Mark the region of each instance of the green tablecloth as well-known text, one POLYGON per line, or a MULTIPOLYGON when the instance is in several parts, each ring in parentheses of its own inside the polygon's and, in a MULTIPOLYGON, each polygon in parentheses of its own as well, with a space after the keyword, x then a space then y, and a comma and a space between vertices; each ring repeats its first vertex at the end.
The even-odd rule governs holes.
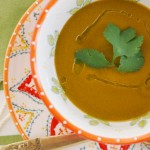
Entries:
POLYGON ((10 38, 13 31, 17 23, 23 14, 27 9, 35 0, 0 0, 0 79, 2 79, 3 65, 5 52, 10 38))
POLYGON ((6 145, 12 143, 18 142, 22 140, 22 137, 19 135, 14 135, 10 136, 1 136, 0 139, 0 145, 6 145))
MULTIPOLYGON (((20 19, 21 17, 27 9, 35 0, 0 0, 0 89, 2 89, 2 81, 1 83, 2 78, 3 66, 4 58, 8 43, 12 33, 17 23, 20 19)), ((20 141, 22 139, 18 134, 17 136, 1 137, 0 138, 0 145, 2 145, 14 142, 20 141)))

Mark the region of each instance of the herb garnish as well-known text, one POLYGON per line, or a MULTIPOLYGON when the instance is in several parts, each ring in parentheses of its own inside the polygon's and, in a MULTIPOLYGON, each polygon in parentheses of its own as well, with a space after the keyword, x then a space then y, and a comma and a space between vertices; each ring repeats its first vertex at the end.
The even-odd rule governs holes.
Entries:
POLYGON ((81 63, 83 62, 87 65, 91 67, 98 68, 102 68, 110 66, 110 62, 105 58, 104 54, 96 50, 88 49, 84 49, 80 51, 78 51, 75 55, 76 59, 76 63, 81 63))
POLYGON ((95 68, 104 68, 114 66, 116 67, 118 71, 123 72, 134 72, 139 70, 143 67, 144 63, 144 58, 142 54, 141 47, 143 43, 144 37, 142 36, 137 36, 136 33, 135 29, 131 28, 121 31, 117 26, 113 24, 109 24, 103 33, 104 36, 109 43, 112 44, 113 50, 113 58, 112 62, 109 62, 106 58, 103 53, 97 50, 91 49, 85 49, 87 48, 78 51, 75 53, 75 57, 76 63, 85 63, 87 66, 95 68), (119 56, 120 58, 120 62, 119 66, 117 66, 115 65, 115 61, 119 56))

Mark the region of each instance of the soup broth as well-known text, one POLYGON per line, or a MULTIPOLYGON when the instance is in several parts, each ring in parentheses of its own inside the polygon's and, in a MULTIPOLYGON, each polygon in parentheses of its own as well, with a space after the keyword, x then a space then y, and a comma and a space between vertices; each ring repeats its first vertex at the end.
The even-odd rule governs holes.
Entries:
POLYGON ((94 2, 81 9, 70 18, 63 28, 59 36, 57 43, 55 54, 55 62, 57 74, 60 82, 64 90, 67 97, 80 109, 91 116, 104 120, 115 121, 129 120, 130 119, 135 118, 149 112, 150 108, 150 18, 150 10, 140 4, 134 2, 121 0, 100 0, 95 2, 94 2), (108 43, 103 34, 103 32, 109 23, 116 24, 119 28, 123 30, 129 27, 136 29, 138 35, 144 35, 144 42, 142 46, 142 51, 144 56, 145 62, 143 67, 139 71, 130 73, 124 73, 118 72, 115 68, 111 68, 95 69, 87 66, 83 64, 74 64, 74 56, 76 51, 85 48, 96 49, 104 53, 107 59, 110 60, 112 59, 113 55, 112 45, 108 43))

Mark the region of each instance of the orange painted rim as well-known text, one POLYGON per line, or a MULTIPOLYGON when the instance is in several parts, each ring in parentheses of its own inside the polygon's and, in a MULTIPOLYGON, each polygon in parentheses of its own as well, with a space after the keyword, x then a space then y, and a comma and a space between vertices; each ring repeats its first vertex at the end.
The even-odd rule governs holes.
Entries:
POLYGON ((22 128, 18 122, 18 121, 15 114, 12 106, 11 99, 10 95, 9 88, 8 84, 5 84, 6 83, 8 83, 8 76, 9 70, 8 72, 9 64, 9 59, 10 61, 9 56, 10 54, 16 38, 16 34, 18 33, 20 29, 22 24, 26 21, 27 18, 33 11, 43 0, 36 0, 31 6, 25 13, 20 20, 13 33, 16 33, 12 35, 7 48, 4 62, 4 69, 3 73, 4 79, 4 84, 3 83, 5 95, 7 104, 10 112, 11 117, 17 129, 24 140, 28 140, 29 139, 28 137, 22 129, 22 128), (11 46, 11 47, 9 46, 10 44, 11 46))
MULTIPOLYGON (((36 39, 38 35, 40 28, 35 28, 34 32, 33 33, 31 48, 30 62, 31 66, 32 73, 34 80, 36 86, 39 93, 41 93, 40 96, 43 101, 50 112, 66 127, 70 129, 75 132, 75 133, 79 135, 87 138, 88 139, 93 140, 97 142, 103 143, 114 144, 120 145, 121 144, 130 144, 137 143, 150 140, 150 133, 146 134, 145 135, 131 138, 121 138, 117 139, 115 138, 99 137, 93 134, 89 133, 86 131, 80 129, 74 125, 72 124, 61 115, 53 106, 51 102, 48 97, 44 91, 43 87, 38 76, 37 66, 36 61, 36 39)), ((40 18, 37 23, 37 26, 41 26, 43 23, 46 16, 48 12, 57 1, 58 0, 51 0, 48 4, 43 12, 40 17, 40 18)))

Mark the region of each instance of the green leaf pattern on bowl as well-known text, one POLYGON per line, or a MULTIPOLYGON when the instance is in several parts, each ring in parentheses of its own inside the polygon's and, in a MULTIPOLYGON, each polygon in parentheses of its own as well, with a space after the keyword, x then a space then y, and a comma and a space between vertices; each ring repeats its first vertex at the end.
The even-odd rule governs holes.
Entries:
MULTIPOLYGON (((150 119, 150 113, 140 118, 133 119, 130 123, 130 126, 135 126, 136 125, 141 128, 144 128, 147 124, 148 123, 146 119, 150 119)), ((83 117, 89 120, 89 124, 92 126, 95 126, 100 124, 101 123, 107 126, 110 126, 110 122, 104 120, 96 119, 88 115, 86 115, 83 117)))
POLYGON ((75 14, 78 10, 92 2, 92 0, 76 0, 76 7, 75 7, 68 12, 72 15, 75 14))
POLYGON ((147 123, 147 119, 150 119, 150 113, 146 114, 145 116, 138 118, 134 119, 130 122, 130 126, 133 126, 138 125, 138 127, 143 128, 147 125, 148 121, 147 123))
POLYGON ((139 122, 140 118, 137 118, 133 120, 130 122, 131 127, 132 126, 133 126, 137 124, 139 122))
MULTIPOLYGON (((146 119, 150 119, 150 113, 148 113, 148 114, 140 118, 141 117, 132 120, 131 122, 130 120, 130 126, 135 126, 136 125, 141 128, 144 128, 147 124, 148 123, 146 119)), ((95 126, 100 124, 101 123, 107 126, 110 126, 110 122, 98 119, 96 119, 88 115, 86 115, 83 117, 89 120, 89 124, 92 126, 95 126)))
POLYGON ((147 122, 147 120, 141 120, 138 124, 138 125, 140 128, 144 128, 146 126, 147 122))
POLYGON ((107 121, 102 120, 98 119, 96 119, 88 115, 85 115, 84 118, 89 119, 89 123, 91 126, 95 126, 100 124, 101 123, 107 126, 110 126, 110 123, 107 121))
POLYGON ((65 92, 61 86, 59 82, 59 81, 54 78, 52 78, 52 81, 54 85, 51 87, 51 90, 56 94, 60 94, 62 97, 65 102, 67 99, 66 94, 65 96, 65 92))
POLYGON ((48 42, 51 47, 50 55, 51 57, 54 56, 55 49, 57 41, 59 34, 59 33, 56 29, 53 35, 52 34, 48 35, 47 40, 48 38, 48 42))
MULTIPOLYGON (((87 5, 91 3, 93 0, 76 0, 76 7, 75 7, 68 12, 72 15, 75 14, 78 10, 87 5)), ((132 1, 138 2, 141 0, 134 0, 132 1)))

